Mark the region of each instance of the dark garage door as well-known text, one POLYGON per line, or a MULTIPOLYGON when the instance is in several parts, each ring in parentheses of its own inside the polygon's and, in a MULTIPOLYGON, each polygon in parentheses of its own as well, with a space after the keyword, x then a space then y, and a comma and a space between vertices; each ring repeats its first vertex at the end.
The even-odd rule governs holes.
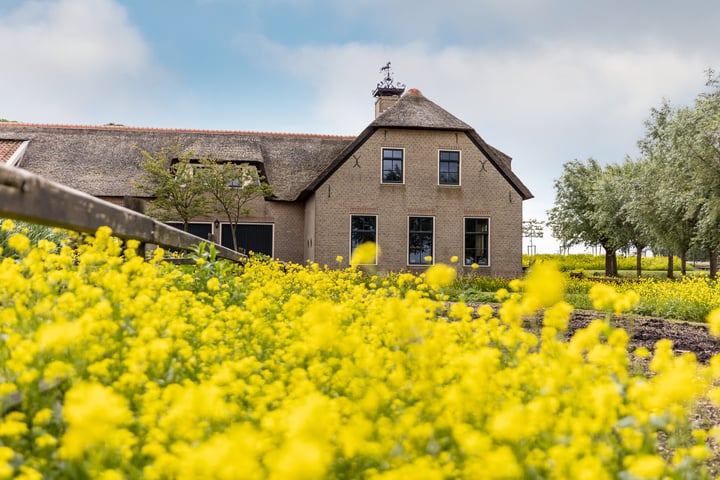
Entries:
MULTIPOLYGON (((238 248, 243 248, 247 252, 252 251, 258 253, 262 253, 269 256, 273 254, 272 248, 273 244, 273 224, 238 224, 236 233, 238 248)), ((231 229, 229 224, 222 224, 221 229, 222 233, 221 244, 229 248, 233 248, 231 229)))
MULTIPOLYGON (((212 223, 189 223, 188 228, 188 232, 201 238, 206 240, 211 239, 212 227, 212 223)), ((167 224, 176 228, 183 231, 183 222, 166 222, 167 224)))

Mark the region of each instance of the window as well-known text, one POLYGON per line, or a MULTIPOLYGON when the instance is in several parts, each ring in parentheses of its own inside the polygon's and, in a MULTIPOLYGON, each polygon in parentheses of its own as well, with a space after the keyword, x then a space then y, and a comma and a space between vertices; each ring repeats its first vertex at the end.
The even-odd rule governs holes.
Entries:
MULTIPOLYGON (((350 249, 351 254, 360 245, 367 242, 373 242, 377 243, 377 217, 369 215, 351 215, 351 222, 350 249)), ((373 264, 377 264, 377 256, 373 263, 373 264)))
MULTIPOLYGON (((244 249, 246 253, 252 252, 257 253, 261 253, 273 257, 273 224, 245 223, 236 225, 236 236, 238 248, 244 249)), ((230 224, 224 222, 221 226, 221 244, 226 247, 231 249, 233 248, 232 231, 230 224)))
POLYGON ((488 244, 489 238, 489 219, 485 218, 465 218, 465 252, 464 265, 468 266, 474 264, 482 265, 486 266, 489 265, 488 244))
MULTIPOLYGON (((212 223, 200 222, 188 222, 188 233, 192 234, 202 239, 214 242, 213 233, 213 227, 212 223)), ((166 224, 180 230, 184 230, 184 226, 183 222, 171 221, 166 222, 166 224)), ((180 252, 183 250, 165 247, 168 252, 180 252)))
POLYGON ((439 185, 460 185, 460 151, 441 151, 439 153, 439 185))
MULTIPOLYGON (((212 240, 212 224, 203 222, 202 223, 194 222, 188 222, 188 232, 201 238, 208 240, 212 240)), ((169 221, 165 223, 180 230, 184 230, 184 224, 181 222, 169 221)))
POLYGON ((384 148, 382 151, 382 183, 403 183, 404 178, 403 165, 403 149, 394 149, 384 148))
POLYGON ((225 181, 228 187, 239 188, 245 188, 253 184, 260 185, 261 181, 257 168, 244 162, 240 163, 236 161, 214 161, 210 164, 204 164, 195 159, 187 161, 176 159, 172 159, 171 167, 176 179, 183 182, 190 182, 193 178, 201 173, 203 169, 216 168, 211 173, 211 177, 223 178, 218 175, 223 174, 226 178, 231 171, 225 170, 225 166, 237 165, 237 169, 232 171, 232 173, 238 172, 237 178, 231 178, 225 181))
POLYGON ((244 165, 246 166, 241 166, 238 172, 239 174, 239 178, 233 179, 228 183, 228 187, 239 188, 245 188, 253 184, 259 187, 260 183, 260 178, 255 167, 244 165))
POLYGON ((434 217, 409 217, 408 238, 408 265, 429 265, 433 263, 434 217))
POLYGON ((171 170, 174 174, 176 179, 181 182, 187 182, 191 181, 195 174, 195 169, 199 166, 188 161, 181 161, 173 160, 171 164, 171 170))

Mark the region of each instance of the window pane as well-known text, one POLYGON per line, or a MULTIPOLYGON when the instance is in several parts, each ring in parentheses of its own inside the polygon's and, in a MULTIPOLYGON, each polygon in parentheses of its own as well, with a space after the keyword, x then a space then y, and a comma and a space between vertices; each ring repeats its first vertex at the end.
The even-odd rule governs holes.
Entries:
POLYGON ((444 185, 459 185, 459 168, 460 152, 454 151, 440 151, 439 156, 439 184, 444 185))
POLYGON ((374 216, 363 216, 353 215, 351 218, 351 252, 358 246, 369 241, 376 242, 376 222, 377 218, 374 216))
POLYGON ((408 254, 408 263, 412 265, 426 265, 432 263, 432 258, 429 262, 425 257, 432 257, 433 253, 433 217, 409 217, 408 254))
POLYGON ((403 179, 403 151, 400 149, 383 149, 382 170, 382 183, 402 183, 403 179))
POLYGON ((489 250, 488 246, 489 236, 489 220, 485 218, 465 218, 465 252, 464 265, 471 265, 476 262, 479 265, 489 265, 489 250))

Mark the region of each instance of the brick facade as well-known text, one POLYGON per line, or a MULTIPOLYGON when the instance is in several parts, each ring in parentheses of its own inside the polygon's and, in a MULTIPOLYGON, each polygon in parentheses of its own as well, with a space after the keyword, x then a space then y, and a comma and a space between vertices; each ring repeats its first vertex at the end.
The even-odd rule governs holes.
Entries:
POLYGON ((489 266, 478 268, 478 273, 511 277, 521 274, 522 236, 522 198, 464 132, 403 129, 379 129, 314 192, 309 206, 315 222, 307 227, 306 236, 315 240, 313 261, 323 264, 334 264, 336 256, 350 257, 350 216, 354 214, 377 215, 377 241, 382 251, 377 268, 384 271, 418 270, 408 263, 408 216, 434 216, 434 261, 448 263, 453 255, 464 259, 464 217, 488 218, 490 223, 489 242, 489 266), (382 148, 396 148, 404 150, 404 184, 382 184, 382 148), (438 155, 440 150, 460 151, 460 186, 443 186, 438 184, 438 155))

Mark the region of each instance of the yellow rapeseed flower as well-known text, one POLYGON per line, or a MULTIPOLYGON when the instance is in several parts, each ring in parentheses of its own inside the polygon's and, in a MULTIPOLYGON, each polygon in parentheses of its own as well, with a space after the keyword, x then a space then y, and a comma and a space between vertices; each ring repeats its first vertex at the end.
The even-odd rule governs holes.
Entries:
POLYGON ((565 288, 565 278, 555 262, 536 262, 530 270, 524 282, 524 296, 522 302, 522 306, 525 313, 530 313, 540 308, 544 308, 549 307, 563 300, 565 288))
POLYGON ((666 466, 664 461, 660 456, 656 455, 645 454, 627 458, 627 462, 628 472, 632 474, 634 478, 643 479, 656 479, 661 477, 665 471, 666 466))
POLYGON ((450 285, 455 279, 457 275, 457 271, 451 266, 439 263, 429 267, 425 274, 425 281, 427 285, 436 290, 450 285))
POLYGON ((206 286, 209 291, 219 291, 220 289, 220 282, 218 278, 216 277, 212 277, 206 281, 206 286))
POLYGON ((109 388, 97 383, 81 383, 72 387, 65 396, 65 403, 63 409, 63 417, 68 425, 68 429, 62 439, 61 456, 68 459, 80 459, 85 451, 97 448, 107 443, 109 438, 118 433, 117 428, 130 422, 132 418, 126 399, 109 388))
POLYGON ((27 252, 30 248, 30 241, 28 237, 21 233, 14 233, 8 237, 7 242, 8 246, 13 249, 19 253, 23 253, 27 252))
POLYGON ((373 242, 366 242, 356 247, 352 253, 350 263, 353 268, 359 265, 368 265, 375 264, 380 253, 379 247, 373 242))
POLYGON ((718 337, 720 337, 720 308, 715 308, 717 309, 712 310, 708 316, 707 321, 711 335, 718 337))

